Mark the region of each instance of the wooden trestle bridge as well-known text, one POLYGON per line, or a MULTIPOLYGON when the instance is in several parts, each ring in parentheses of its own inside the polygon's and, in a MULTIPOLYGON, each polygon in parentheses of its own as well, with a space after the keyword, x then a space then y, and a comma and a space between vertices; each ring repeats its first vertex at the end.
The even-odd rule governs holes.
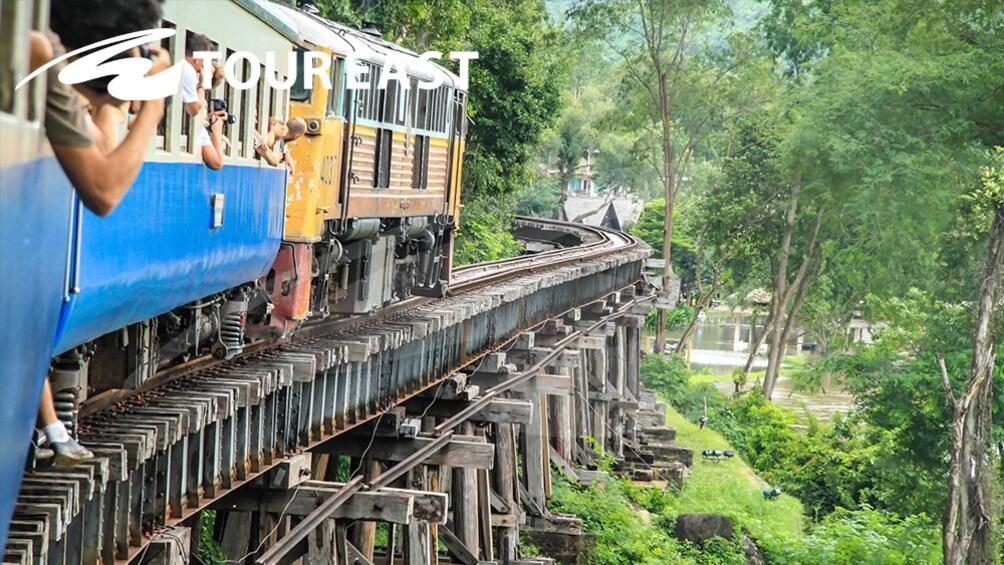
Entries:
POLYGON ((86 564, 124 562, 178 564, 197 563, 204 510, 215 510, 216 535, 231 563, 401 563, 419 565, 442 563, 550 563, 553 559, 519 554, 520 533, 558 561, 572 564, 590 545, 577 519, 547 511, 553 472, 584 483, 597 478, 597 446, 616 459, 614 471, 678 484, 693 458, 689 450, 673 445, 673 430, 663 428, 664 409, 639 383, 639 354, 643 319, 655 298, 642 273, 649 249, 629 235, 580 225, 520 218, 518 236, 555 249, 521 258, 458 269, 446 299, 414 298, 367 317, 317 323, 291 341, 255 347, 233 361, 198 360, 167 371, 133 390, 96 397, 81 411, 80 438, 98 457, 73 469, 40 469, 25 475, 3 563, 86 564))

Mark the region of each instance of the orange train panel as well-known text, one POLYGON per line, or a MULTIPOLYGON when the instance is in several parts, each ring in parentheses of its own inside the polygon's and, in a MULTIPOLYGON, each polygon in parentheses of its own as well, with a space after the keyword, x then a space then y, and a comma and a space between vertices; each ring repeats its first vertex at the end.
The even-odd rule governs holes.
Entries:
POLYGON ((376 138, 374 129, 366 126, 354 125, 355 138, 361 141, 350 149, 352 160, 351 164, 352 178, 350 185, 353 191, 360 187, 372 187, 374 183, 374 174, 376 143, 376 138))
POLYGON ((414 136, 409 137, 403 132, 394 132, 392 144, 389 188, 374 188, 376 129, 365 125, 356 125, 355 134, 362 142, 356 145, 352 154, 352 166, 353 178, 347 213, 349 218, 408 217, 443 214, 445 210, 446 164, 448 140, 432 137, 430 145, 428 189, 414 190, 411 183, 413 162, 414 136))
MULTIPOLYGON (((286 220, 284 228, 284 239, 288 241, 305 242, 317 242, 324 232, 324 219, 340 218, 339 197, 343 147, 344 123, 340 117, 326 114, 330 89, 325 87, 320 77, 315 75, 310 99, 305 101, 290 100, 290 117, 295 116, 301 117, 309 124, 313 123, 318 126, 316 132, 308 128, 309 133, 288 145, 290 156, 296 164, 295 171, 287 185, 286 220)), ((330 49, 312 45, 313 49, 330 53, 330 49)))
POLYGON ((271 271, 266 280, 266 288, 273 306, 269 325, 278 336, 285 337, 307 317, 310 311, 311 284, 312 278, 312 251, 310 243, 286 243, 281 246, 271 271))
POLYGON ((458 137, 454 143, 454 153, 452 161, 452 176, 450 200, 448 207, 448 214, 453 216, 455 222, 459 222, 460 203, 462 188, 463 159, 465 148, 465 139, 458 137))
POLYGON ((428 190, 441 190, 445 191, 447 185, 448 171, 447 172, 449 153, 448 155, 449 140, 441 138, 430 138, 430 145, 428 171, 428 190))
POLYGON ((390 189, 408 190, 412 188, 412 176, 414 160, 414 136, 408 136, 404 133, 395 131, 393 135, 392 158, 390 177, 390 189))

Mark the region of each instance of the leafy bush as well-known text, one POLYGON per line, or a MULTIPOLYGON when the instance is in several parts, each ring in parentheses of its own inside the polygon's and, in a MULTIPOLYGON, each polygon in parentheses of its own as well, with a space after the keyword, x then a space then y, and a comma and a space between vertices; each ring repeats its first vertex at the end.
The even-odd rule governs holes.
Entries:
POLYGON ((654 390, 675 403, 689 384, 689 371, 686 366, 685 360, 682 355, 664 355, 651 354, 642 356, 640 368, 641 378, 645 386, 654 390))
POLYGON ((552 511, 572 513, 583 519, 583 530, 596 535, 596 545, 589 559, 589 563, 597 565, 622 565, 684 563, 681 544, 671 537, 666 530, 644 523, 637 507, 632 504, 627 492, 627 481, 613 479, 595 482, 588 487, 578 487, 562 479, 555 482, 552 488, 553 497, 549 504, 552 511))
POLYGON ((507 258, 519 255, 522 249, 510 232, 512 225, 513 217, 505 197, 492 198, 484 197, 465 200, 460 216, 460 228, 457 235, 454 256, 455 265, 458 266, 507 258))
POLYGON ((810 529, 807 535, 777 543, 766 542, 760 544, 770 562, 780 564, 847 564, 870 563, 895 564, 940 563, 942 555, 939 527, 923 513, 903 519, 890 513, 867 508, 855 511, 840 508, 836 510, 810 529))
POLYGON ((708 426, 724 435, 726 439, 763 479, 800 499, 809 517, 819 520, 837 508, 877 507, 906 515, 929 509, 924 505, 940 504, 940 495, 932 495, 932 489, 941 483, 911 464, 904 445, 902 432, 896 432, 874 425, 857 414, 846 417, 837 416, 832 425, 811 424, 807 434, 794 429, 795 416, 792 411, 769 402, 755 389, 732 399, 710 384, 695 385, 681 357, 646 355, 641 362, 642 381, 655 390, 689 421, 695 422, 704 415, 707 405, 708 426), (921 480, 922 489, 911 487, 911 477, 921 480))

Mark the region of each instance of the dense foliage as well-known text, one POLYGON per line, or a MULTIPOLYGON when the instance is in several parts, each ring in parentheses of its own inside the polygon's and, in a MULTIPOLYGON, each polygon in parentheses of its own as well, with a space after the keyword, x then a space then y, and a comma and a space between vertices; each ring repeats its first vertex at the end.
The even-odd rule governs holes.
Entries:
MULTIPOLYGON (((991 381, 980 394, 975 461, 998 464, 989 447, 1004 440, 1004 404, 992 394, 1004 384, 1001 356, 979 371, 990 345, 1000 343, 1001 301, 984 279, 1000 275, 991 244, 1004 209, 1004 5, 987 0, 766 0, 760 4, 743 1, 643 0, 562 0, 548 14, 542 0, 404 0, 316 0, 323 12, 346 21, 375 20, 388 38, 415 48, 480 50, 471 78, 470 131, 456 263, 488 260, 520 252, 507 230, 514 212, 553 216, 570 195, 569 180, 584 161, 590 163, 606 198, 630 194, 647 201, 632 232, 651 245, 657 257, 668 256, 692 307, 672 311, 673 324, 695 322, 712 294, 741 309, 750 289, 766 289, 770 302, 768 386, 730 398, 709 385, 695 385, 678 358, 645 357, 644 377, 693 422, 706 413, 709 427, 722 433, 762 478, 799 498, 811 523, 806 535, 786 545, 759 539, 776 562, 919 562, 937 557, 930 516, 940 516, 947 500, 958 399, 981 374, 991 381), (795 428, 795 415, 769 402, 787 338, 799 331, 816 344, 824 358, 794 376, 804 389, 832 379, 856 397, 854 411, 825 425, 810 421, 806 431, 795 428), (875 344, 852 344, 851 327, 866 321, 875 329, 875 344), (670 249, 662 248, 667 226, 673 226, 670 249)), ((630 496, 626 486, 608 485, 603 493, 558 489, 560 505, 597 516, 590 523, 610 545, 598 562, 691 559, 661 533, 642 540, 632 508, 607 497, 630 496), (596 497, 599 507, 589 508, 573 494, 596 497)), ((1001 526, 1000 500, 984 504, 990 521, 1001 526)), ((736 383, 757 380, 738 373, 736 383)))

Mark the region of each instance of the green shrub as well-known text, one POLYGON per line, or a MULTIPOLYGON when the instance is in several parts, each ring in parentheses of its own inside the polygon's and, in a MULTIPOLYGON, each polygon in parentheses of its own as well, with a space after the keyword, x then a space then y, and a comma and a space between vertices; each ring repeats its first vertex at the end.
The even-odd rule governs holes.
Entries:
POLYGON ((596 565, 658 565, 687 562, 682 553, 682 545, 670 536, 666 530, 644 522, 638 508, 631 501, 628 491, 631 487, 629 482, 616 479, 595 482, 588 487, 579 487, 562 479, 555 482, 552 489, 553 498, 548 502, 553 511, 575 514, 583 520, 583 530, 596 535, 596 545, 587 562, 596 565))
POLYGON ((940 529, 924 513, 903 519, 890 513, 866 508, 861 510, 853 511, 840 508, 836 510, 810 529, 806 536, 780 542, 762 541, 761 546, 770 562, 780 564, 844 564, 877 563, 893 565, 904 564, 939 563, 942 556, 940 529))

